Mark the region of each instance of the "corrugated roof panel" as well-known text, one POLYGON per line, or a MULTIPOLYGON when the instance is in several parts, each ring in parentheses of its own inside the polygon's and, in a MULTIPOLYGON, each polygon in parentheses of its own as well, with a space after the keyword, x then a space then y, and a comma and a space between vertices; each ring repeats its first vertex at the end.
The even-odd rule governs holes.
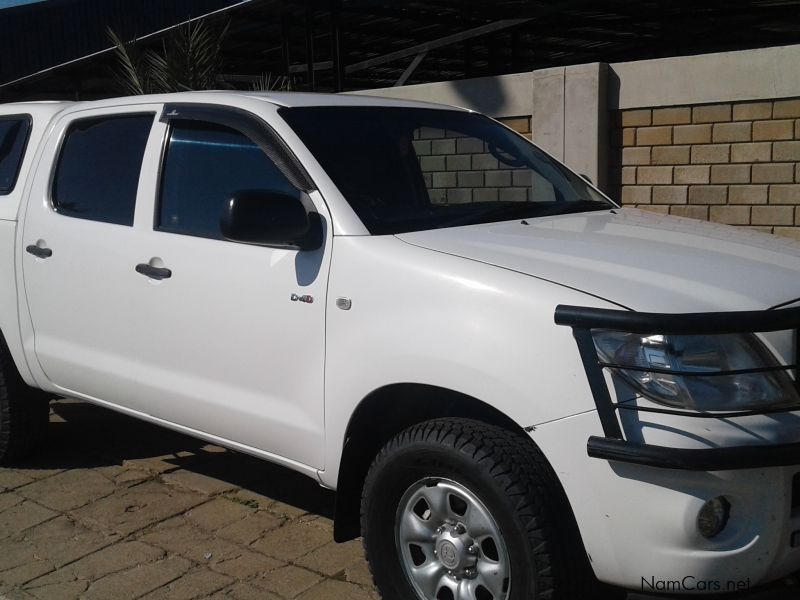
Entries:
POLYGON ((240 0, 112 0, 49 0, 31 4, 0 10, 0 84, 8 82, 100 51, 110 46, 105 27, 111 26, 123 39, 146 35, 219 9, 238 4, 240 0))

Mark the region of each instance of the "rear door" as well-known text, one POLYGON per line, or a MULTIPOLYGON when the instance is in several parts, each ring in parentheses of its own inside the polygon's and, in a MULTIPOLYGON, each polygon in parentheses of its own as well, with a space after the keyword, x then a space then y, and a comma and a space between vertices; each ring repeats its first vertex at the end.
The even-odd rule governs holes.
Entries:
POLYGON ((137 409, 137 357, 130 352, 130 340, 137 327, 131 288, 137 279, 132 265, 137 233, 133 226, 143 156, 159 106, 139 105, 132 107, 71 112, 60 119, 44 150, 40 164, 43 169, 36 173, 24 218, 22 263, 25 291, 33 327, 36 357, 49 380, 68 394, 86 396, 137 409))

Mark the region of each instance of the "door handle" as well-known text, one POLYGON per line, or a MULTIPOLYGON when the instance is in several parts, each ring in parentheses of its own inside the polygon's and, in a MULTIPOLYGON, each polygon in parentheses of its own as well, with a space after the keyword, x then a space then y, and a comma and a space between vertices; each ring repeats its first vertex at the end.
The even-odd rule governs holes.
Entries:
POLYGON ((171 277, 172 271, 167 268, 153 266, 147 263, 141 263, 136 265, 135 270, 137 272, 155 280, 163 280, 171 277))
POLYGON ((52 249, 46 247, 42 247, 37 245, 31 244, 26 247, 26 251, 31 254, 39 258, 48 258, 53 255, 52 249))

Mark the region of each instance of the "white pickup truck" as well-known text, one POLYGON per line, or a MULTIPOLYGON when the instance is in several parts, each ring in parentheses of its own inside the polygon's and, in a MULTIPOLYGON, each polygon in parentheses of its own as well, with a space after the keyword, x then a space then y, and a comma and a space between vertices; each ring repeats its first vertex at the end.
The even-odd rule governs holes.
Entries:
POLYGON ((35 448, 47 426, 46 398, 60 396, 81 399, 284 465, 337 490, 335 538, 342 541, 362 534, 375 582, 385 599, 464 600, 582 599, 617 593, 602 583, 641 590, 693 593, 737 591, 774 580, 800 568, 800 402, 797 372, 800 313, 800 245, 774 236, 621 208, 584 180, 508 128, 480 114, 445 106, 353 96, 205 92, 76 103, 0 105, 0 458, 7 465, 35 448))

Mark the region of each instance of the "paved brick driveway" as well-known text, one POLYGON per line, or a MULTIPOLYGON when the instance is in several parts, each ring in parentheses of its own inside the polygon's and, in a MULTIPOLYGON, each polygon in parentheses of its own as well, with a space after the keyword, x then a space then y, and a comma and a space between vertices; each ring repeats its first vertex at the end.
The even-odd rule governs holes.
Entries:
MULTIPOLYGON (((332 542, 333 494, 320 488, 315 482, 294 472, 84 403, 61 401, 52 403, 50 449, 31 463, 15 469, 0 469, 0 600, 21 598, 49 600, 96 599, 168 599, 289 600, 367 600, 379 597, 372 588, 359 540, 341 545, 332 542)), ((756 594, 759 600, 800 597, 795 588, 756 594)), ((645 598, 631 594, 630 600, 645 598)))
POLYGON ((302 475, 83 403, 60 401, 52 404, 50 450, 23 468, 0 469, 0 597, 55 600, 79 598, 123 600, 127 598, 190 599, 196 598, 334 600, 375 598, 359 541, 342 545, 332 542, 333 495, 302 475))

